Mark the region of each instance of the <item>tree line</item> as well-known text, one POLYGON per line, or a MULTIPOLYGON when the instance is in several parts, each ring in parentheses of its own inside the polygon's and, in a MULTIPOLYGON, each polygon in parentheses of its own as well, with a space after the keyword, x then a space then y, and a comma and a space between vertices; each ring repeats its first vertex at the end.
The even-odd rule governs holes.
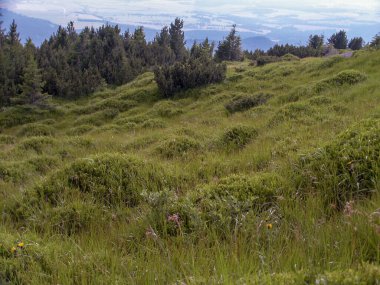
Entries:
POLYGON ((157 82, 164 96, 171 96, 176 91, 214 82, 219 82, 225 78, 226 68, 220 62, 224 60, 240 60, 243 55, 241 48, 241 38, 237 36, 235 26, 224 41, 220 42, 216 51, 214 52, 215 45, 206 39, 203 43, 195 43, 191 49, 187 49, 183 28, 183 20, 178 18, 168 27, 164 27, 150 43, 146 39, 143 27, 139 27, 133 32, 127 31, 123 34, 118 26, 104 25, 96 29, 88 26, 78 33, 72 21, 65 27, 59 27, 56 33, 46 40, 37 48, 29 38, 23 46, 14 20, 6 33, 0 24, 0 106, 7 106, 15 104, 43 104, 44 99, 49 95, 62 98, 73 99, 95 92, 107 85, 118 86, 129 82, 144 71, 154 71, 157 82))
MULTIPOLYGON (((0 107, 18 104, 38 104, 43 105, 49 96, 71 99, 75 99, 92 93, 106 86, 118 86, 129 82, 143 72, 153 71, 159 88, 164 97, 170 97, 181 90, 223 81, 226 74, 226 67, 223 61, 238 61, 247 57, 251 59, 268 56, 279 57, 289 53, 301 57, 323 55, 324 37, 317 35, 310 36, 308 46, 277 45, 266 51, 242 52, 241 39, 234 26, 226 37, 216 45, 207 39, 199 44, 195 42, 191 48, 187 50, 182 20, 176 17, 175 21, 158 32, 152 41, 147 41, 143 27, 139 27, 132 32, 128 31, 122 33, 118 26, 104 25, 98 28, 87 27, 78 33, 72 21, 65 27, 60 26, 57 31, 37 48, 30 38, 22 45, 16 24, 14 20, 6 33, 0 20, 0 107)), ((363 38, 355 38, 348 42, 346 33, 340 30, 327 41, 336 48, 360 49, 363 45, 363 38)), ((375 38, 372 45, 379 45, 379 37, 375 38)))

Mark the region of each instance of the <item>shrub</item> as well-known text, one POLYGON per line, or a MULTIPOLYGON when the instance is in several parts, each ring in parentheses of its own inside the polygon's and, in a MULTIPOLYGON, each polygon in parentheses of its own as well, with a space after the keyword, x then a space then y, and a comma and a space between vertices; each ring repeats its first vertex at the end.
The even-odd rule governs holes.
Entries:
POLYGON ((42 124, 35 123, 33 124, 28 124, 23 126, 17 135, 29 137, 36 136, 53 136, 55 132, 54 128, 50 126, 42 124))
POLYGON ((244 126, 236 126, 226 131, 223 135, 221 139, 221 141, 222 145, 228 148, 242 148, 258 135, 257 131, 254 129, 250 127, 244 126))
POLYGON ((165 128, 166 127, 166 123, 162 120, 158 119, 150 119, 148 120, 143 122, 141 125, 142 128, 153 129, 165 128))
POLYGON ((298 165, 298 172, 301 176, 300 184, 303 189, 314 189, 320 193, 324 198, 327 205, 335 204, 338 208, 342 208, 346 201, 355 198, 368 197, 376 188, 378 184, 380 172, 380 120, 374 119, 359 123, 341 134, 331 143, 313 153, 302 157, 298 165))
POLYGON ((225 64, 218 64, 210 59, 194 59, 192 58, 183 62, 178 62, 171 66, 165 66, 155 69, 155 79, 158 85, 160 91, 165 98, 173 97, 177 92, 201 86, 209 84, 222 82, 225 78, 227 69, 225 64))
POLYGON ((59 161, 56 157, 40 155, 29 160, 28 161, 29 164, 33 166, 34 169, 38 172, 42 173, 42 174, 46 173, 51 170, 58 166, 59 162, 59 161))
POLYGON ((256 63, 257 61, 257 66, 263 66, 267 64, 273 63, 281 61, 281 58, 276 56, 261 56, 257 58, 256 63))
POLYGON ((364 81, 368 78, 367 77, 366 75, 358 71, 354 70, 345 70, 330 78, 325 79, 317 83, 314 88, 317 93, 321 92, 332 87, 339 87, 347 84, 348 85, 355 85, 364 81))
POLYGON ((249 96, 240 96, 233 98, 230 102, 225 105, 225 108, 231 113, 239 112, 248 110, 248 109, 259 106, 265 104, 272 95, 263 93, 260 93, 255 95, 249 96))
POLYGON ((193 139, 185 136, 180 136, 178 137, 172 138, 165 141, 156 149, 158 153, 167 158, 182 157, 188 156, 189 154, 194 153, 200 150, 201 147, 200 143, 193 139))
POLYGON ((28 171, 27 170, 24 163, 20 162, 0 162, 0 180, 7 182, 17 183, 20 182, 25 178, 28 171))
POLYGON ((35 193, 39 201, 45 201, 54 206, 66 204, 78 199, 85 201, 91 201, 108 206, 114 207, 120 205, 124 205, 131 207, 138 205, 141 200, 141 193, 143 190, 154 191, 162 190, 166 185, 167 178, 164 175, 161 169, 151 164, 120 154, 103 154, 92 158, 80 159, 74 162, 64 169, 52 175, 41 185, 37 187, 35 193))

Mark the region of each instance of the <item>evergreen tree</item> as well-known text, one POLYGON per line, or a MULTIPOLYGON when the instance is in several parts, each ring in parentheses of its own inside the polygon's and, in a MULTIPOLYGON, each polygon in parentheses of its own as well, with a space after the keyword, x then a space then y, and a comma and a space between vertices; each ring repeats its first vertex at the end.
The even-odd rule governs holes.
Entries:
MULTIPOLYGON (((5 41, 5 32, 3 28, 2 27, 3 22, 4 21, 0 20, 0 49, 3 48, 5 41)), ((0 12, 0 19, 3 16, 0 12)))
POLYGON ((23 82, 21 86, 21 103, 33 104, 42 102, 42 100, 46 98, 42 93, 42 85, 43 87, 41 71, 38 68, 36 60, 31 56, 30 56, 27 63, 23 77, 23 82))
POLYGON ((310 35, 309 37, 308 46, 315 49, 321 49, 323 47, 324 41, 324 35, 310 35))
POLYGON ((238 61, 242 59, 243 55, 241 47, 241 40, 240 36, 237 35, 236 26, 237 25, 233 25, 232 29, 227 37, 224 41, 220 42, 215 56, 220 61, 226 60, 229 61, 238 61))
POLYGON ((370 47, 378 49, 380 48, 380 34, 377 34, 372 40, 370 44, 370 47))
POLYGON ((16 20, 13 20, 10 26, 9 30, 8 37, 7 36, 10 45, 18 45, 20 44, 20 40, 19 33, 17 31, 17 25, 15 21, 16 20))
POLYGON ((171 48, 171 38, 170 36, 168 27, 165 26, 156 36, 151 46, 153 60, 154 64, 152 65, 156 65, 173 64, 174 62, 176 57, 173 50, 171 48))
POLYGON ((333 34, 328 40, 329 44, 331 44, 337 49, 346 49, 348 45, 348 41, 346 31, 342 30, 337 33, 333 34))
POLYGON ((187 51, 185 45, 186 45, 185 38, 183 30, 183 20, 176 18, 174 22, 170 26, 169 30, 170 38, 170 45, 175 55, 175 57, 177 61, 182 61, 185 57, 186 59, 187 51))
POLYGON ((364 41, 362 37, 356 37, 352 39, 351 40, 349 43, 348 47, 353 50, 359 50, 363 48, 364 41))

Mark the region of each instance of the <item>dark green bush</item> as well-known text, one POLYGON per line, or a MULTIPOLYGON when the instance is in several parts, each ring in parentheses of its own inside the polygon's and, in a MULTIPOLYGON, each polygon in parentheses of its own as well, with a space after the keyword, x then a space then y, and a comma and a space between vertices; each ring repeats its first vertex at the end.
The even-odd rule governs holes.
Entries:
POLYGON ((21 136, 29 137, 38 136, 53 136, 55 132, 54 128, 48 125, 41 124, 37 123, 32 123, 34 124, 28 124, 23 126, 19 132, 18 135, 21 136))
POLYGON ((227 68, 225 64, 219 64, 208 58, 192 59, 182 62, 178 62, 171 66, 163 66, 155 70, 155 79, 158 85, 160 91, 165 98, 173 97, 177 92, 209 84, 222 82, 225 78, 227 68))
POLYGON ((334 56, 323 60, 323 62, 316 68, 321 70, 333 67, 334 65, 343 61, 344 61, 344 58, 340 56, 334 56))
POLYGON ((199 142, 191 138, 184 136, 180 136, 178 137, 172 138, 165 141, 156 149, 159 154, 167 158, 181 157, 185 157, 189 155, 189 154, 193 154, 200 150, 201 146, 199 142))
POLYGON ((260 93, 255 95, 249 96, 238 96, 234 98, 228 103, 224 107, 231 113, 245 111, 251 108, 265 104, 272 96, 271 94, 260 93))
POLYGON ((256 61, 258 66, 263 66, 267 64, 273 63, 281 61, 281 58, 276 56, 262 56, 258 57, 256 61))
POLYGON ((326 201, 326 205, 335 205, 339 208, 342 208, 346 201, 356 198, 368 197, 377 189, 380 175, 380 119, 374 119, 359 123, 341 134, 331 143, 313 153, 302 157, 298 165, 297 171, 301 176, 300 187, 304 189, 313 189, 321 194, 326 201))
POLYGON ((227 147, 228 149, 233 148, 231 149, 238 148, 242 148, 258 135, 257 131, 254 129, 250 127, 244 126, 237 126, 228 130, 222 135, 221 142, 223 147, 227 147))

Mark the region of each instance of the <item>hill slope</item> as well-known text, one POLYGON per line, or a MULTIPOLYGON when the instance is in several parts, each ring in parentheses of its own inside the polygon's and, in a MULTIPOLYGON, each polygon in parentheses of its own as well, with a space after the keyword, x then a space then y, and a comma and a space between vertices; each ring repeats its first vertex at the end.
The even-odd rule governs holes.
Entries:
POLYGON ((328 284, 376 284, 380 279, 379 193, 380 77, 380 51, 362 51, 347 59, 339 58, 293 60, 257 67, 250 66, 248 62, 229 64, 228 77, 225 83, 187 91, 170 100, 161 100, 151 72, 144 74, 131 83, 113 90, 106 90, 75 102, 52 101, 52 109, 41 110, 30 107, 16 107, 0 112, 0 207, 2 214, 0 232, 0 283, 7 281, 22 284, 252 284, 320 284, 328 279, 328 284))

